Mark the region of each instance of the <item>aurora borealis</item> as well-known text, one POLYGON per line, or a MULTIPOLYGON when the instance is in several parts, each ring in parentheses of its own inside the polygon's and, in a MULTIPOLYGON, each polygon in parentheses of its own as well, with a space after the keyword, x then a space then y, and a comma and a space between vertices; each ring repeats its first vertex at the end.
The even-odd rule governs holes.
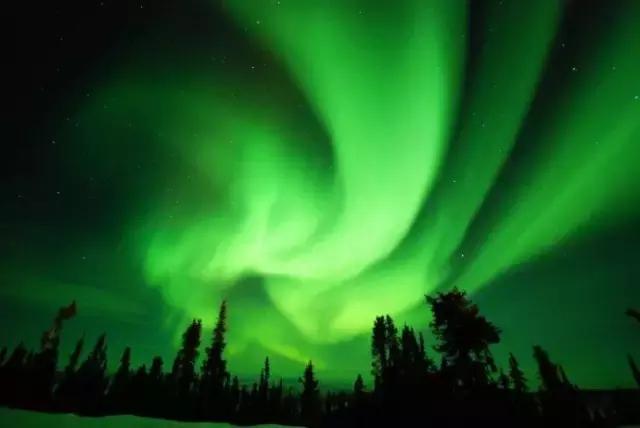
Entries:
POLYGON ((12 146, 3 163, 1 226, 0 302, 1 342, 12 346, 22 337, 36 340, 56 308, 76 298, 80 313, 65 332, 62 352, 83 332, 91 338, 105 330, 114 356, 129 343, 139 363, 159 352, 169 361, 180 333, 194 316, 211 326, 222 298, 229 302, 229 358, 232 371, 253 376, 267 353, 280 375, 296 377, 310 357, 324 378, 350 382, 357 373, 369 373, 369 330, 375 316, 386 312, 425 331, 428 321, 423 295, 455 285, 468 291, 504 333, 497 358, 512 350, 531 366, 531 344, 543 344, 579 384, 602 387, 632 384, 624 359, 627 352, 638 352, 639 332, 624 316, 625 309, 640 302, 640 2, 399 0, 394 2, 286 0, 200 0, 127 5, 106 1, 84 6, 85 17, 80 24, 56 9, 60 27, 50 24, 20 50, 31 73, 21 77, 29 87, 19 99, 5 144, 12 146), (39 38, 54 41, 45 50, 39 38))

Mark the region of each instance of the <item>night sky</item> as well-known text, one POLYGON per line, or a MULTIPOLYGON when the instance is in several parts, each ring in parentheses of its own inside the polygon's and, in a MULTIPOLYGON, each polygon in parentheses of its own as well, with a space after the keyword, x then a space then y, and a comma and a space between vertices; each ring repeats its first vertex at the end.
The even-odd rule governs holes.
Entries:
POLYGON ((357 373, 369 374, 369 332, 375 315, 387 313, 426 332, 429 319, 423 295, 455 286, 466 290, 504 334, 494 353, 501 364, 510 350, 530 369, 533 364, 531 345, 542 344, 577 384, 587 387, 631 386, 626 353, 640 357, 640 330, 623 312, 640 304, 640 1, 459 1, 455 0, 337 1, 273 0, 87 1, 25 2, 10 11, 11 37, 0 165, 0 344, 14 346, 21 340, 34 347, 59 307, 77 299, 78 316, 66 324, 62 339, 62 362, 82 333, 90 343, 107 331, 112 370, 124 346, 132 345, 134 362, 143 364, 159 353, 170 366, 182 331, 195 316, 211 327, 222 299, 229 301, 229 369, 244 376, 256 376, 264 356, 270 355, 275 376, 295 377, 312 358, 322 382, 350 383, 357 373))

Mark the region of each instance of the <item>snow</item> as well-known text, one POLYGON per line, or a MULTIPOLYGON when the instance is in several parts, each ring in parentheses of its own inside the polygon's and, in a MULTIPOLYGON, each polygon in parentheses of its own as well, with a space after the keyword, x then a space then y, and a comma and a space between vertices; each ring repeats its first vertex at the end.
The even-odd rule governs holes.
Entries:
MULTIPOLYGON (((4 408, 0 408, 0 427, 13 428, 11 427, 30 428, 110 428, 114 427, 133 428, 224 428, 236 426, 227 423, 191 422, 183 422, 145 418, 127 415, 99 417, 84 417, 72 414, 51 414, 4 408)), ((256 425, 265 428, 283 427, 282 425, 256 425)))

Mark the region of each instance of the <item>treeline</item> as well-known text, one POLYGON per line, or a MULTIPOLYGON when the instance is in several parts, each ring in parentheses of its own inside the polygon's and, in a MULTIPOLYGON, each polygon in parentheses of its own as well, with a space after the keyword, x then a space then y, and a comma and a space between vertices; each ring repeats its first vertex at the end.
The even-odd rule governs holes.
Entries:
MULTIPOLYGON (((105 335, 101 335, 83 360, 84 338, 79 339, 64 368, 58 364, 58 344, 63 321, 75 316, 75 303, 59 311, 51 328, 43 334, 39 351, 29 351, 21 343, 7 356, 6 347, 0 353, 0 405, 50 412, 71 412, 87 415, 127 414, 190 421, 225 421, 237 424, 272 423, 313 426, 408 426, 577 427, 605 427, 640 422, 640 394, 638 390, 617 392, 609 397, 607 406, 589 405, 584 394, 568 378, 563 367, 553 362, 546 351, 539 346, 533 346, 533 355, 537 364, 540 388, 530 392, 527 380, 515 356, 510 353, 506 369, 498 367, 489 348, 500 341, 500 330, 483 316, 463 291, 455 290, 425 297, 432 314, 431 329, 437 343, 426 345, 423 335, 409 326, 397 327, 390 315, 377 317, 372 328, 371 347, 373 384, 369 389, 359 374, 351 391, 320 393, 312 362, 305 367, 299 380, 300 388, 285 388, 281 379, 273 380, 268 357, 257 380, 251 385, 245 385, 229 373, 224 355, 227 313, 226 302, 221 303, 216 324, 198 366, 203 332, 201 320, 194 320, 183 333, 181 346, 169 371, 160 356, 137 368, 131 367, 131 348, 125 348, 115 374, 107 374, 107 344, 105 335)), ((630 355, 629 364, 640 387, 640 372, 630 355)), ((632 318, 639 313, 630 311, 632 318)))

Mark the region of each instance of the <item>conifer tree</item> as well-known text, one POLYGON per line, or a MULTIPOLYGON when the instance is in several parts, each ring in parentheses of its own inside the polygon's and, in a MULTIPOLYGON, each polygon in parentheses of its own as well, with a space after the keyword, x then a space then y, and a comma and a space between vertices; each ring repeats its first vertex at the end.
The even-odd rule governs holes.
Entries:
POLYGON ((471 388, 480 385, 486 385, 489 381, 491 372, 495 372, 496 368, 489 347, 499 342, 500 338, 500 330, 484 317, 480 315, 478 307, 468 299, 466 293, 455 288, 451 292, 437 293, 434 297, 426 296, 426 300, 431 309, 433 316, 431 327, 438 342, 436 349, 443 354, 442 368, 448 375, 454 387, 471 388))
POLYGON ((0 351, 0 366, 3 364, 7 354, 7 348, 5 345, 0 351))
POLYGON ((176 387, 176 392, 179 397, 186 398, 192 393, 194 388, 196 379, 195 364, 198 354, 198 349, 200 344, 201 324, 201 320, 193 320, 189 327, 185 331, 182 338, 182 345, 175 360, 172 375, 175 381, 176 387))
POLYGON ((629 365, 635 381, 637 384, 639 388, 640 386, 640 370, 636 364, 635 361, 631 355, 627 355, 629 365))
POLYGON ((364 392, 364 384, 362 376, 358 374, 354 383, 353 391, 354 395, 357 399, 363 396, 364 392))
POLYGON ((542 389, 546 391, 556 392, 562 389, 563 381, 560 379, 558 366, 551 361, 547 352, 540 346, 536 345, 534 348, 534 358, 538 366, 538 370, 541 382, 542 389))
POLYGON ((320 406, 318 386, 319 382, 316 380, 312 363, 310 360, 305 368, 303 377, 298 380, 302 385, 302 390, 300 398, 301 414, 302 422, 309 426, 312 426, 316 424, 319 418, 320 406))
POLYGON ((509 355, 509 375, 514 391, 519 393, 523 393, 527 391, 526 379, 522 370, 520 369, 518 361, 511 352, 509 355))
POLYGON ((79 410, 85 412, 93 414, 97 413, 101 409, 102 401, 107 385, 107 378, 106 374, 107 364, 107 354, 106 335, 102 334, 95 343, 94 347, 86 359, 79 368, 77 374, 77 395, 79 410))
POLYGON ((124 350, 120 360, 120 364, 112 380, 109 390, 109 398, 112 406, 116 408, 122 408, 128 406, 130 399, 129 395, 131 387, 131 348, 127 346, 124 350))
MULTIPOLYGON (((221 407, 225 385, 228 381, 229 375, 223 355, 226 344, 225 340, 227 309, 225 300, 220 305, 217 321, 213 332, 211 344, 206 350, 206 357, 203 363, 201 373, 201 400, 203 408, 202 412, 206 415, 214 415, 216 411, 215 407, 221 407)), ((222 409, 217 409, 219 413, 222 409)))

